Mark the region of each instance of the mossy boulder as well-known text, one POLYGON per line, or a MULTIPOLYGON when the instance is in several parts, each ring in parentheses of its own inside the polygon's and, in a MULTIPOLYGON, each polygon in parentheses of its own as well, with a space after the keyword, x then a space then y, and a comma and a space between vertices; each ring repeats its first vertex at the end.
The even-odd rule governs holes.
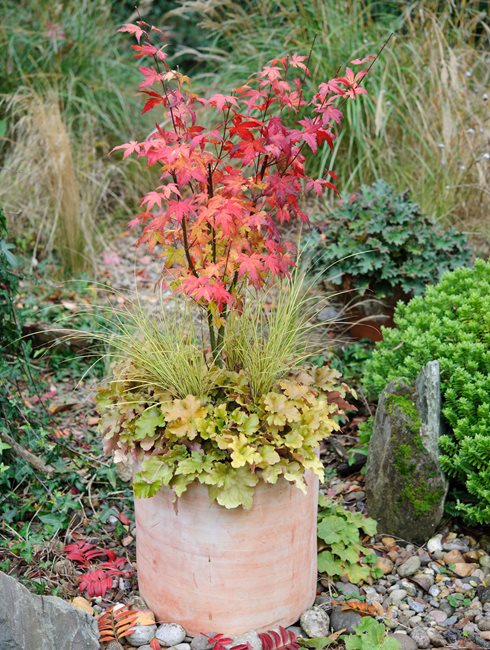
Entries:
POLYGON ((438 440, 441 432, 440 417, 441 402, 439 386, 439 368, 437 362, 430 362, 420 373, 415 386, 409 386, 401 379, 392 380, 381 394, 375 418, 373 434, 370 441, 366 474, 366 490, 369 515, 378 521, 378 530, 417 543, 423 543, 432 536, 442 517, 448 485, 439 462, 438 440))

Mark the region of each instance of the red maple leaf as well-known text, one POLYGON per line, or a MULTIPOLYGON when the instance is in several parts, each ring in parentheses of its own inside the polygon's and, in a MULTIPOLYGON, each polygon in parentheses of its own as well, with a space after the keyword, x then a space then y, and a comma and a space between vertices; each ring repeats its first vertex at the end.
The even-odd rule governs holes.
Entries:
POLYGON ((230 95, 225 95, 217 93, 210 97, 208 101, 210 105, 216 106, 219 110, 223 110, 226 105, 227 107, 232 105, 238 108, 238 103, 236 98, 230 95))
POLYGON ((142 28, 137 25, 128 23, 129 24, 124 24, 121 28, 116 31, 121 32, 127 32, 134 35, 139 44, 142 36, 145 32, 142 28))
POLYGON ((257 287, 260 283, 260 274, 264 267, 262 256, 256 253, 250 255, 242 254, 238 256, 239 263, 238 272, 239 277, 246 275, 250 278, 251 282, 257 287))
POLYGON ((139 152, 141 146, 138 142, 134 141, 130 141, 130 142, 125 144, 119 145, 113 148, 110 153, 111 153, 117 150, 124 150, 123 159, 126 159, 130 155, 135 152, 139 152))

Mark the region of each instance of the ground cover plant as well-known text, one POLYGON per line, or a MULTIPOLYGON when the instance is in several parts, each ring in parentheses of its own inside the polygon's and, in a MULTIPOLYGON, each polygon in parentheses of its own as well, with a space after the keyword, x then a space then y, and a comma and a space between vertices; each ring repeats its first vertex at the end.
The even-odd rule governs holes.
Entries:
POLYGON ((399 304, 395 313, 395 329, 384 329, 384 337, 365 366, 364 384, 368 392, 376 397, 391 379, 401 377, 413 381, 427 361, 438 360, 441 368, 441 388, 443 399, 443 415, 449 429, 440 439, 441 465, 454 484, 452 509, 470 524, 488 524, 490 520, 490 501, 487 487, 490 468, 489 420, 490 334, 490 263, 477 259, 474 268, 462 268, 444 275, 440 283, 428 288, 425 295, 415 298, 407 304, 399 304))
POLYGON ((471 254, 466 236, 453 228, 443 229, 432 219, 421 213, 420 207, 409 198, 408 193, 398 194, 394 188, 381 179, 369 186, 362 186, 358 192, 350 195, 345 193, 337 206, 326 217, 316 219, 312 231, 305 236, 306 253, 311 257, 312 271, 338 288, 348 292, 346 298, 372 297, 394 303, 401 298, 407 299, 423 293, 427 285, 436 283, 444 272, 470 264, 471 254))

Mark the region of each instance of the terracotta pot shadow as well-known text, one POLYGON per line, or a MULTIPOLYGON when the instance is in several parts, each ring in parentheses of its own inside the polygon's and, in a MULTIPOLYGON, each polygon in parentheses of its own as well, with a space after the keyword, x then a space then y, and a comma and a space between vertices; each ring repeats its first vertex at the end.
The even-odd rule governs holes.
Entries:
POLYGON ((206 487, 196 483, 191 485, 183 496, 172 502, 171 490, 163 489, 150 499, 135 499, 137 539, 137 572, 141 595, 160 622, 177 622, 183 625, 189 635, 220 633, 237 635, 253 629, 263 631, 279 625, 287 626, 297 621, 302 612, 313 604, 316 592, 317 570, 317 541, 316 528, 318 493, 318 479, 308 471, 306 478, 308 485, 307 496, 293 485, 282 479, 275 485, 259 484, 256 488, 253 507, 247 511, 240 508, 228 510, 210 501, 206 487))

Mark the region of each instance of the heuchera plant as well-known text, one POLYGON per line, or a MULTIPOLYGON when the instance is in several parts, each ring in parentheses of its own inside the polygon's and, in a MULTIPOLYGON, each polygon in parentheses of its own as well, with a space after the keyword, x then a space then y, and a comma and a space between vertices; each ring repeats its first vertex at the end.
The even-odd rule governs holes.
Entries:
MULTIPOLYGON (((124 152, 124 158, 134 154, 159 168, 159 185, 142 198, 142 210, 129 224, 143 229, 138 242, 147 244, 151 252, 158 248, 165 258, 165 266, 172 269, 174 289, 190 296, 206 309, 213 357, 218 359, 227 313, 240 305, 241 288, 247 283, 259 288, 267 277, 286 275, 294 263, 293 246, 282 241, 279 225, 296 220, 308 223, 308 217, 302 209, 301 200, 307 191, 320 195, 327 189, 335 190, 336 175, 329 170, 324 178, 311 178, 305 171, 305 147, 315 153, 325 143, 332 149, 337 128, 342 124, 342 104, 367 91, 360 85, 369 68, 354 72, 348 67, 345 75, 320 83, 313 97, 305 97, 302 84, 310 73, 307 56, 296 54, 275 59, 241 86, 226 94, 217 93, 206 99, 191 92, 189 78, 168 65, 166 47, 153 44, 152 37, 163 38, 160 30, 140 20, 135 24, 126 24, 119 30, 133 35, 138 42, 132 46, 136 60, 149 59, 149 64, 138 67, 142 77, 140 89, 147 99, 142 112, 163 109, 163 119, 158 119, 153 132, 142 142, 132 141, 114 148, 124 152)), ((356 67, 371 60, 371 68, 376 56, 351 61, 356 67)))

